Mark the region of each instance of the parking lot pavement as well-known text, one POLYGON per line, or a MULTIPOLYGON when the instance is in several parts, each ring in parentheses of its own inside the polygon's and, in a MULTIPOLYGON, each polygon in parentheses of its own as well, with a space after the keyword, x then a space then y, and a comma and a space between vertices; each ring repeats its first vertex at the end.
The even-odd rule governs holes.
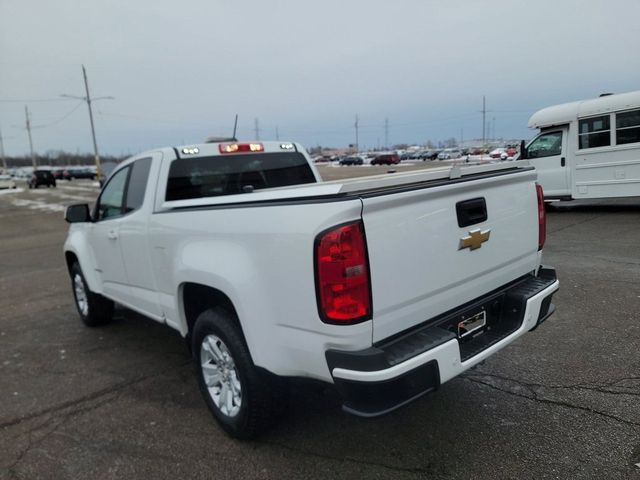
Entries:
POLYGON ((440 390, 390 415, 370 421, 342 414, 337 396, 330 388, 299 384, 294 387, 288 412, 275 428, 253 442, 232 441, 216 425, 201 399, 183 340, 171 330, 126 310, 119 310, 114 324, 93 330, 82 326, 76 314, 61 250, 67 228, 60 213, 65 204, 90 200, 98 191, 89 183, 60 184, 57 189, 0 194, 0 478, 93 478, 341 478, 566 479, 587 478, 638 479, 640 458, 640 249, 640 200, 559 206, 548 212, 548 240, 543 261, 557 268, 562 287, 554 298, 558 311, 546 323, 463 376, 443 385, 440 390))

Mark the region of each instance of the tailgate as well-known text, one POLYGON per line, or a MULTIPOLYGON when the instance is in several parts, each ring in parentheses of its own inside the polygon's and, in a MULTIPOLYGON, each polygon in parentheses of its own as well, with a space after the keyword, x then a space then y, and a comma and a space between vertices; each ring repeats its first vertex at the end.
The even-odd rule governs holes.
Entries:
POLYGON ((369 255, 373 306, 373 342, 377 342, 416 325, 483 295, 534 270, 538 264, 538 218, 535 170, 527 169, 480 178, 467 177, 439 185, 412 186, 403 190, 398 188, 362 195, 364 223, 369 255), (461 248, 463 243, 481 245, 477 248, 461 248), (486 220, 482 220, 482 203, 482 198, 486 207, 486 220), (488 240, 481 243, 479 236, 488 233, 488 240), (466 226, 459 226, 459 218, 464 223, 471 223, 466 226))

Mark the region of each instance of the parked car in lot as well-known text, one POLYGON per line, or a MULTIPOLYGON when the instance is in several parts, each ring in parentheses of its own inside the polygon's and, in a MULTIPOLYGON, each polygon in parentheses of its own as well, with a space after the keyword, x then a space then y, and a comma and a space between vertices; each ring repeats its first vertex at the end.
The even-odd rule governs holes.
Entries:
POLYGON ((456 159, 461 157, 462 156, 462 152, 458 149, 446 149, 439 153, 436 159, 441 160, 456 159))
POLYGON ((329 163, 332 161, 332 157, 331 156, 321 155, 313 158, 313 162, 316 163, 329 163))
POLYGON ((429 160, 436 160, 440 152, 437 150, 427 150, 420 153, 419 158, 424 161, 429 160))
POLYGON ((16 187, 15 181, 13 179, 10 175, 6 175, 2 174, 1 176, 0 174, 0 189, 15 189, 16 187))
POLYGON ((502 147, 500 147, 493 150, 489 153, 490 158, 495 159, 500 159, 505 160, 508 156, 507 149, 502 147))
POLYGON ((32 173, 30 170, 26 169, 14 169, 12 176, 17 179, 26 180, 27 180, 31 177, 32 173))
POLYGON ((385 165, 400 164, 400 157, 396 154, 382 154, 377 156, 371 161, 371 165, 385 165))
POLYGON ((67 181, 71 180, 71 178, 69 172, 66 168, 58 168, 50 170, 52 174, 56 180, 67 180, 67 181))
POLYGON ((363 165, 363 160, 361 157, 353 156, 349 156, 342 158, 339 163, 341 165, 363 165))
POLYGON ((28 186, 30 189, 37 188, 41 185, 49 187, 56 187, 56 180, 51 171, 47 170, 35 170, 32 174, 28 182, 28 186))
POLYGON ((88 168, 71 168, 67 170, 67 172, 70 181, 72 179, 92 179, 92 180, 96 178, 96 174, 92 169, 88 168))

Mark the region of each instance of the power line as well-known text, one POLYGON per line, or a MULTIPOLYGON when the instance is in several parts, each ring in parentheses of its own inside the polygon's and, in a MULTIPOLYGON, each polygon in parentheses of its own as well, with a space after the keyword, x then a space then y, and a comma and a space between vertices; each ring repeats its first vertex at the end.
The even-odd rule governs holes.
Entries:
POLYGON ((32 125, 31 127, 32 129, 45 128, 59 124, 73 114, 78 108, 82 106, 83 102, 79 102, 76 106, 60 118, 54 121, 47 124, 37 125, 32 125))
POLYGON ((0 103, 28 103, 49 102, 60 102, 69 101, 69 99, 63 98, 53 98, 51 99, 0 99, 0 103))

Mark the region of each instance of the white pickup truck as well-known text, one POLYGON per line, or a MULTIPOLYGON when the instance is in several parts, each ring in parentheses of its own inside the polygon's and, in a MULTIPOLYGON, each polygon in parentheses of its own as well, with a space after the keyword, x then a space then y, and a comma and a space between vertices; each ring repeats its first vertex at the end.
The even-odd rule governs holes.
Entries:
POLYGON ((553 313, 552 294, 559 288, 554 269, 540 266, 546 228, 542 190, 536 183, 536 171, 525 162, 440 168, 323 183, 305 150, 296 143, 266 142, 243 143, 231 142, 154 150, 126 160, 111 175, 91 212, 87 204, 68 206, 64 217, 71 225, 64 249, 78 311, 85 324, 93 326, 109 322, 116 302, 176 329, 188 340, 197 368, 199 383, 207 404, 223 428, 234 436, 248 438, 268 426, 282 402, 289 377, 306 377, 334 384, 344 399, 344 410, 364 417, 384 414, 432 390, 488 357, 547 319, 553 313))

